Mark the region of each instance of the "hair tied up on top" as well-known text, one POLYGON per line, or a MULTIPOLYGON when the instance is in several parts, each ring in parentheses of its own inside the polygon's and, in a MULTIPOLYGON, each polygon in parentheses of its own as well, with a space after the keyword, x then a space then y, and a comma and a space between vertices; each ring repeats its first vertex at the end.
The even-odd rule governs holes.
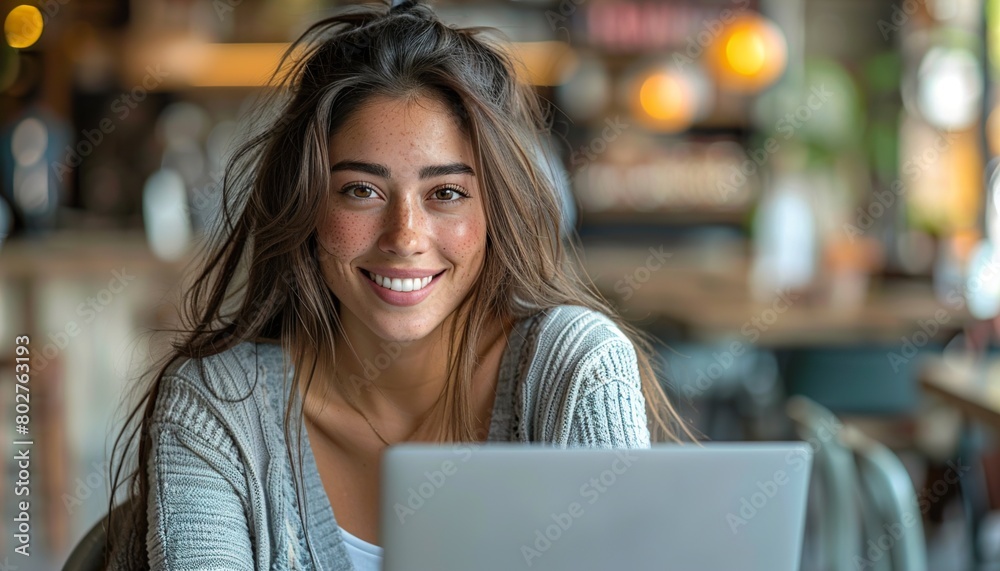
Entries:
POLYGON ((392 0, 390 10, 391 13, 404 12, 409 10, 415 7, 419 4, 419 0, 392 0))

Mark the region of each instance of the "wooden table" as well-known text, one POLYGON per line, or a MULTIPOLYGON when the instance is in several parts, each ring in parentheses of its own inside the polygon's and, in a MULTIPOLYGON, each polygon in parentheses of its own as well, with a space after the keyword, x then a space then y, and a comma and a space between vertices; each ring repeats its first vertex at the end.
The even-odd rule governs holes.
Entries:
MULTIPOLYGON (((988 463, 989 446, 979 427, 985 427, 990 431, 1000 431, 1000 358, 974 359, 970 357, 934 357, 926 358, 920 372, 920 383, 924 391, 941 399, 961 412, 963 420, 956 460, 975 467, 959 481, 970 528, 967 532, 970 537, 979 537, 982 524, 992 509, 991 499, 996 497, 997 489, 982 467, 988 463)), ((977 542, 971 542, 971 559, 975 568, 984 561, 984 556, 977 542)))
POLYGON ((738 245, 704 248, 699 250, 650 247, 590 246, 583 249, 583 267, 599 290, 619 308, 625 318, 643 327, 673 326, 682 328, 685 336, 695 341, 710 342, 735 339, 761 346, 786 347, 874 344, 900 345, 901 338, 919 331, 919 322, 938 321, 940 331, 960 328, 972 319, 964 308, 945 305, 935 297, 930 284, 918 282, 898 282, 872 287, 864 303, 855 307, 836 307, 821 299, 810 300, 805 294, 785 295, 775 292, 772 299, 762 302, 751 298, 749 281, 750 261, 743 248, 738 245), (668 252, 671 256, 664 262, 652 255, 653 251, 668 252))
POLYGON ((926 359, 920 373, 920 384, 925 391, 938 397, 958 409, 970 418, 977 420, 995 430, 1000 431, 1000 359, 990 358, 977 363, 970 358, 956 358, 931 357, 926 359))

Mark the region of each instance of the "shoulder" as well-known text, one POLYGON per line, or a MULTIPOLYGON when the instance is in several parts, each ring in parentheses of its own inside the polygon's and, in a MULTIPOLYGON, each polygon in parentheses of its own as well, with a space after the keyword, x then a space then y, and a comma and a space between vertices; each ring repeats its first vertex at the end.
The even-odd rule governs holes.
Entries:
POLYGON ((575 306, 559 306, 539 313, 528 320, 525 346, 530 355, 521 377, 522 389, 522 403, 529 418, 530 439, 568 445, 581 444, 623 446, 640 446, 649 439, 645 424, 645 403, 642 393, 636 351, 631 341, 608 316, 588 308, 575 306))
POLYGON ((206 415, 210 415, 226 424, 245 422, 260 414, 261 406, 273 391, 275 380, 282 366, 282 352, 279 345, 245 341, 214 355, 198 358, 179 358, 167 368, 161 381, 154 420, 168 421, 179 424, 196 426, 206 421, 206 415))
POLYGON ((261 343, 243 342, 217 354, 198 358, 176 359, 164 372, 159 384, 149 430, 151 450, 147 468, 151 485, 150 505, 159 519, 155 536, 150 526, 150 548, 169 555, 168 561, 201 561, 207 554, 185 549, 164 550, 167 545, 205 546, 190 534, 208 528, 203 513, 212 513, 215 520, 226 523, 225 529, 218 532, 232 561, 235 553, 249 557, 251 545, 258 560, 279 544, 258 543, 259 538, 284 538, 273 527, 278 520, 287 526, 281 506, 291 499, 285 493, 289 480, 273 415, 267 414, 267 388, 281 361, 281 348, 261 343), (191 514, 189 497, 193 494, 209 511, 191 514))
MULTIPOLYGON (((633 344, 611 318, 600 312, 581 306, 557 306, 534 315, 529 342, 534 349, 532 361, 547 369, 578 371, 600 365, 616 366, 635 362, 636 358, 633 344)), ((638 383, 637 377, 624 380, 633 380, 638 383)))
POLYGON ((247 380, 252 380, 256 375, 266 372, 269 365, 273 364, 274 353, 281 350, 277 345, 256 342, 244 341, 222 352, 200 358, 185 358, 176 360, 166 371, 166 375, 175 377, 204 386, 231 396, 233 391, 245 388, 247 380))

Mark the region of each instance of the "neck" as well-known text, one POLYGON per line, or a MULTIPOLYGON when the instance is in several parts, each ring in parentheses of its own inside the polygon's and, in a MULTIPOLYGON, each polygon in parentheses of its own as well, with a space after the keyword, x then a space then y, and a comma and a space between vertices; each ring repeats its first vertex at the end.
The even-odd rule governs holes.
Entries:
MULTIPOLYGON (((326 388, 324 400, 335 399, 346 411, 352 407, 388 441, 423 440, 431 435, 438 421, 433 419, 441 413, 448 372, 447 354, 450 326, 447 322, 423 339, 411 341, 388 341, 375 336, 367 327, 348 318, 342 323, 345 334, 335 340, 336 371, 325 371, 321 365, 317 367, 317 381, 326 388)), ((477 367, 470 390, 478 415, 489 413, 495 386, 487 381, 496 381, 495 375, 508 333, 514 322, 497 322, 485 328, 477 348, 477 367)))
POLYGON ((412 341, 389 341, 372 338, 371 331, 338 338, 335 346, 337 372, 331 380, 341 392, 354 390, 352 394, 365 410, 381 416, 391 411, 410 420, 419 420, 433 407, 444 390, 447 379, 447 341, 444 334, 438 331, 424 339, 412 341))

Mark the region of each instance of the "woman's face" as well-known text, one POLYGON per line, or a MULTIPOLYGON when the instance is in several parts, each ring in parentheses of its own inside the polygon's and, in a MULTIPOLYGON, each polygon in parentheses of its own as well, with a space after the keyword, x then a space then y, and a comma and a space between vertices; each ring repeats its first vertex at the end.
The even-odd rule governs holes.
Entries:
POLYGON ((354 113, 330 141, 330 158, 332 167, 329 208, 318 217, 319 264, 327 285, 340 301, 341 317, 346 331, 368 337, 366 329, 382 340, 413 341, 429 336, 453 313, 477 281, 485 258, 486 224, 483 199, 474 174, 471 144, 446 106, 439 100, 427 97, 409 101, 377 97, 354 113))

